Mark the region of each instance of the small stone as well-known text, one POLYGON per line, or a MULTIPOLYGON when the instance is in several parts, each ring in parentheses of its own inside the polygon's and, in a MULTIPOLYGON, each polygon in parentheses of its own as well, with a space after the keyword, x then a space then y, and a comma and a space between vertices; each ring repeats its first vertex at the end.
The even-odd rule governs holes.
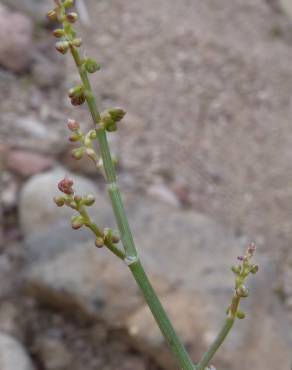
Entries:
POLYGON ((32 152, 28 151, 20 150, 11 150, 7 156, 6 164, 8 169, 15 173, 24 177, 29 177, 36 174, 44 171, 52 167, 54 163, 52 159, 47 156, 32 152))
POLYGON ((29 65, 32 57, 33 49, 32 35, 33 27, 31 20, 23 14, 10 11, 5 6, 1 5, 0 8, 0 65, 15 72, 23 72, 29 65), (8 33, 10 37, 7 37, 8 33))
POLYGON ((36 351, 42 362, 47 370, 63 370, 71 368, 72 356, 68 350, 65 345, 61 340, 56 338, 45 337, 38 339, 36 346, 36 351))
POLYGON ((180 206, 180 202, 176 196, 168 187, 163 184, 156 184, 149 187, 147 193, 151 196, 155 198, 168 204, 178 208, 180 206))
POLYGON ((12 337, 4 333, 0 332, 0 370, 34 370, 33 364, 21 343, 12 337))

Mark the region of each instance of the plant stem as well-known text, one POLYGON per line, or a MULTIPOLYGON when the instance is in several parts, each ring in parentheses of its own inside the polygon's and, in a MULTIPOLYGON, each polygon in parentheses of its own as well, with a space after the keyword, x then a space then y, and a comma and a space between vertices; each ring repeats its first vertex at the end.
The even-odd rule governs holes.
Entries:
MULTIPOLYGON (((147 303, 157 323, 169 346, 177 360, 182 370, 194 370, 194 366, 183 344, 177 335, 150 282, 146 275, 141 263, 138 258, 136 249, 125 211, 122 199, 116 180, 116 174, 115 167, 113 163, 108 143, 105 129, 101 127, 96 127, 98 138, 108 189, 117 223, 121 236, 126 255, 126 260, 134 262, 128 264, 131 271, 144 296, 147 303)), ((86 99, 94 124, 100 123, 100 116, 96 102, 86 70, 82 67, 82 60, 77 49, 72 45, 70 49, 76 64, 83 84, 86 90, 86 99)))
POLYGON ((196 370, 204 370, 207 366, 217 351, 224 341, 226 337, 230 331, 234 323, 235 319, 232 317, 228 317, 225 321, 225 322, 217 337, 211 345, 209 349, 204 355, 201 361, 196 366, 196 370))

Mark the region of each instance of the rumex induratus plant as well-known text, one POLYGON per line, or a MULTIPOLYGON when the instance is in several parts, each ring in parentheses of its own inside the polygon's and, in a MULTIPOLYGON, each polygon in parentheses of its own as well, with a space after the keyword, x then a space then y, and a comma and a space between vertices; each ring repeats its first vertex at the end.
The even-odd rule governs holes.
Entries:
POLYGON ((251 259, 255 251, 255 245, 250 243, 244 256, 237 257, 241 263, 232 267, 235 277, 235 284, 234 293, 230 304, 227 309, 227 316, 222 328, 214 341, 199 363, 194 364, 169 319, 148 278, 140 261, 130 228, 117 181, 115 160, 112 155, 108 144, 107 133, 117 131, 126 113, 122 108, 110 108, 103 112, 99 112, 95 96, 93 92, 89 78, 89 74, 94 73, 100 70, 100 66, 94 59, 81 56, 80 49, 83 40, 78 37, 74 28, 74 24, 78 19, 78 14, 71 9, 74 5, 74 0, 55 0, 55 8, 48 13, 48 18, 55 23, 60 23, 60 28, 55 29, 53 33, 55 37, 59 39, 56 44, 56 50, 62 54, 66 54, 70 52, 74 60, 80 76, 81 82, 69 90, 68 95, 73 106, 77 106, 87 103, 93 122, 93 128, 87 133, 83 133, 80 124, 72 119, 68 119, 68 128, 70 132, 69 140, 79 145, 73 150, 72 155, 76 160, 80 160, 83 156, 87 156, 104 177, 107 184, 107 188, 118 227, 118 231, 110 229, 102 229, 92 221, 87 212, 87 207, 93 206, 95 202, 94 195, 80 195, 76 194, 73 181, 66 177, 58 183, 58 188, 64 194, 53 199, 58 207, 66 206, 72 208, 76 213, 72 218, 71 223, 74 230, 85 226, 92 231, 95 237, 95 245, 99 248, 106 247, 115 255, 126 263, 139 287, 163 335, 178 363, 179 368, 183 370, 201 370, 214 369, 209 363, 225 339, 236 319, 242 319, 246 316, 239 308, 241 299, 248 297, 248 290, 244 283, 250 274, 255 274, 258 270, 258 265, 252 264, 251 259), (95 148, 98 141, 99 151, 95 148))

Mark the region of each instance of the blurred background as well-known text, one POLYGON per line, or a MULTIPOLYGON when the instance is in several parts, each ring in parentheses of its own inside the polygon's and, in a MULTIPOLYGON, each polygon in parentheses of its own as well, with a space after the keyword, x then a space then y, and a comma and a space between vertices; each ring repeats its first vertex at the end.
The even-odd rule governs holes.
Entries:
MULTIPOLYGON (((78 26, 83 39, 87 56, 94 57, 103 68, 91 79, 101 109, 120 105, 129 112, 118 132, 110 135, 111 146, 119 161, 119 179, 138 248, 153 283, 193 359, 197 361, 214 338, 224 318, 234 282, 230 268, 249 241, 256 241, 258 248, 255 260, 260 264, 260 273, 250 280, 250 297, 243 303, 248 318, 238 323, 213 362, 219 370, 261 370, 290 369, 292 362, 292 81, 292 0, 138 0, 75 0, 82 18, 78 26)), ((91 213, 101 227, 114 226, 111 209, 105 194, 104 182, 88 160, 72 160, 66 122, 68 117, 78 119, 84 129, 92 127, 86 107, 75 109, 69 103, 67 92, 79 79, 72 61, 56 54, 50 28, 45 19, 45 13, 54 6, 51 0, 1 0, 0 5, 0 183, 1 188, 0 279, 0 370, 176 370, 176 365, 166 347, 126 268, 106 251, 95 249, 92 237, 87 230, 72 231, 68 222, 73 210, 57 209, 51 199, 58 193, 56 183, 66 174, 72 177, 80 194, 94 193, 98 200, 91 213)))

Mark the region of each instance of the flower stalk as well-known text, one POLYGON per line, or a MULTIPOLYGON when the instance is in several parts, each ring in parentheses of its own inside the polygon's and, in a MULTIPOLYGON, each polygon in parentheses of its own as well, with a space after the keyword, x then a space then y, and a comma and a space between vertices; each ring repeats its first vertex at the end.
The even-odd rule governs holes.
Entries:
POLYGON ((236 289, 231 304, 228 309, 228 316, 224 325, 217 338, 198 365, 194 365, 181 340, 178 336, 148 278, 140 260, 134 241, 117 181, 115 162, 112 157, 107 137, 107 132, 115 132, 118 128, 126 113, 122 108, 111 108, 103 112, 99 111, 96 100, 89 78, 89 74, 97 72, 101 67, 91 58, 83 58, 80 54, 79 49, 82 44, 81 38, 77 37, 73 25, 78 19, 78 14, 69 10, 73 5, 73 0, 55 0, 56 7, 48 13, 48 18, 54 22, 58 21, 63 27, 56 29, 53 33, 58 40, 56 44, 56 50, 62 54, 70 52, 74 60, 80 76, 81 84, 70 89, 68 94, 73 106, 78 106, 86 102, 92 118, 94 129, 85 134, 81 131, 79 123, 74 120, 68 120, 68 128, 71 133, 69 140, 80 145, 72 151, 72 155, 77 161, 86 155, 93 161, 96 167, 105 177, 108 192, 119 231, 118 233, 110 229, 100 229, 90 218, 86 209, 94 204, 94 198, 90 195, 80 196, 75 194, 72 180, 65 178, 57 185, 63 195, 54 199, 58 207, 67 206, 78 212, 71 220, 73 229, 78 229, 85 226, 92 231, 95 237, 95 245, 99 248, 106 247, 115 255, 126 263, 138 285, 164 337, 177 361, 181 370, 206 370, 209 363, 229 332, 236 318, 242 318, 242 313, 238 310, 240 299, 246 296, 248 292, 243 283, 252 268, 249 264, 250 252, 243 262, 243 266, 237 269, 236 289), (94 141, 98 141, 100 154, 95 151, 94 141), (118 244, 121 238, 122 249, 118 244), (250 271, 246 272, 250 266, 250 271))

